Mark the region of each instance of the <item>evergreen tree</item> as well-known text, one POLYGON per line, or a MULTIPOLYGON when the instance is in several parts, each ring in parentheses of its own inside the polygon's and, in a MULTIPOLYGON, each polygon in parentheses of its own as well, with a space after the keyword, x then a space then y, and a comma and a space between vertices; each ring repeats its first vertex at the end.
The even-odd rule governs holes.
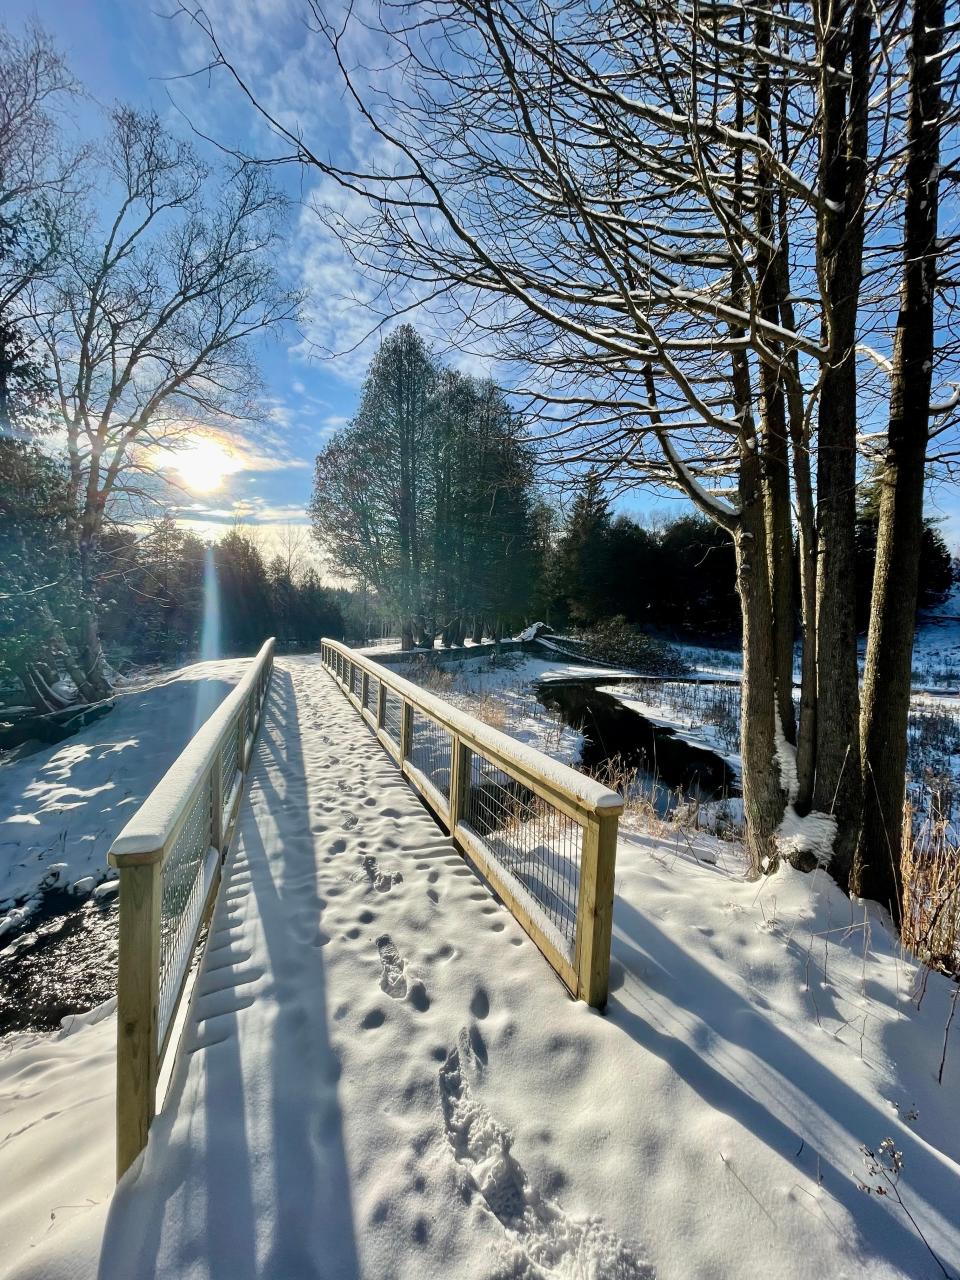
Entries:
POLYGON ((371 365, 355 418, 317 457, 311 513, 314 531, 340 572, 371 587, 402 622, 404 643, 432 643, 440 627, 449 643, 487 623, 514 624, 525 616, 538 563, 533 464, 520 421, 497 386, 441 367, 411 326, 400 326, 386 340, 371 365))
MULTIPOLYGON (((880 513, 880 482, 876 476, 863 488, 858 509, 856 551, 856 615, 858 631, 866 630, 870 615, 880 513)), ((933 609, 942 604, 949 594, 954 580, 954 564, 948 547, 933 518, 925 517, 921 534, 917 584, 917 612, 933 609)))
POLYGON ((603 616, 611 602, 616 569, 611 554, 611 515, 600 477, 595 471, 590 471, 572 506, 571 513, 557 548, 555 574, 555 587, 564 613, 572 622, 589 623, 603 616))
POLYGON ((270 583, 261 553, 255 541, 246 533, 234 528, 215 547, 215 561, 221 604, 221 639, 224 652, 253 654, 272 632, 274 621, 272 614, 270 583))

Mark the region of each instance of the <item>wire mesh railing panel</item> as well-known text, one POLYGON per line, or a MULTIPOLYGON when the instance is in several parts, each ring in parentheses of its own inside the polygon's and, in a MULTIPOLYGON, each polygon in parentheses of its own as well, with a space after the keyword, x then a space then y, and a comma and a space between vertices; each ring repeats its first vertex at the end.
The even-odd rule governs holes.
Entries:
POLYGON ((401 742, 402 722, 402 702, 399 696, 388 689, 385 695, 384 716, 383 729, 399 748, 401 742))
POLYGON ((370 675, 367 682, 366 693, 363 704, 365 709, 376 715, 380 685, 380 681, 377 677, 370 675))
POLYGON ((482 842, 495 863, 518 882, 572 950, 575 940, 579 892, 582 831, 578 824, 501 769, 478 754, 472 752, 469 782, 465 797, 464 822, 482 842))
POLYGON ((362 689, 362 680, 363 674, 361 670, 358 666, 352 666, 350 680, 350 688, 353 695, 359 699, 362 689))
POLYGON ((225 809, 228 805, 231 791, 235 781, 237 772, 241 765, 238 725, 234 724, 230 729, 220 749, 220 770, 222 802, 225 809))
POLYGON ((413 712, 413 728, 409 758, 412 765, 420 771, 445 798, 449 799, 452 757, 452 741, 450 732, 426 715, 415 708, 413 712))
POLYGON ((161 892, 160 935, 159 1032, 162 1039, 174 1010, 182 979, 190 962, 209 885, 209 867, 217 862, 217 857, 208 857, 211 843, 211 791, 209 777, 200 789, 163 867, 161 892))

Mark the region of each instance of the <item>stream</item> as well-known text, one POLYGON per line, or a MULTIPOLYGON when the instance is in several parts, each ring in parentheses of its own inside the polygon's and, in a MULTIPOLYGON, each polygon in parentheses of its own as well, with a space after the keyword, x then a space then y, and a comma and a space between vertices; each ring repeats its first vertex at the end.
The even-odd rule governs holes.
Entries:
POLYGON ((0 958, 0 1036, 22 1030, 49 1031, 58 1029, 63 1018, 89 1010, 115 995, 116 983, 118 921, 118 894, 98 898, 92 895, 79 904, 76 895, 62 889, 50 889, 45 892, 40 904, 27 921, 26 927, 11 938, 4 938, 0 958))
POLYGON ((636 769, 650 786, 658 812, 664 817, 677 802, 678 795, 708 801, 740 793, 737 776, 724 759, 711 750, 691 744, 669 727, 657 725, 610 694, 599 690, 588 680, 572 677, 568 680, 541 681, 535 686, 537 695, 543 705, 557 712, 566 724, 584 735, 581 764, 589 773, 602 778, 622 767, 636 769))

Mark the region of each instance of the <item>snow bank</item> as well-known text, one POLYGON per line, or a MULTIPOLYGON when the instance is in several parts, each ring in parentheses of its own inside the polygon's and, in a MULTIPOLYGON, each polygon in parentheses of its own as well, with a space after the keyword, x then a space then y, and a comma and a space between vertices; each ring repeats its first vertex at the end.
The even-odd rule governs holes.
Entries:
POLYGON ((112 841, 192 736, 198 716, 208 714, 236 683, 250 663, 248 659, 193 664, 135 686, 126 685, 118 693, 113 711, 66 741, 8 763, 0 763, 0 913, 38 894, 44 885, 69 886, 88 876, 100 881, 107 872, 107 854, 112 841))
MULTIPOLYGON (((108 1205, 112 1196, 115 1134, 114 1097, 116 1025, 115 1000, 70 1020, 66 1029, 54 1034, 16 1033, 0 1040, 0 1240, 0 1276, 4 1278, 51 1253, 59 1266, 62 1258, 73 1258, 72 1280, 94 1279, 108 1205)), ((42 1262, 34 1274, 43 1275, 42 1262)))
POLYGON ((569 664, 560 665, 518 654, 505 660, 483 657, 463 660, 455 664, 444 664, 444 673, 451 681, 449 688, 444 689, 443 700, 480 719, 490 712, 484 700, 491 699, 504 730, 510 737, 564 764, 575 766, 580 760, 584 735, 564 724, 557 713, 544 706, 536 695, 535 684, 563 671, 577 670, 569 664))
POLYGON ((205 721, 114 841, 112 847, 115 854, 148 853, 162 848, 193 797, 216 754, 219 740, 232 720, 245 704, 259 677, 260 669, 274 643, 268 640, 254 658, 248 660, 238 684, 205 721))
POLYGON ((788 806, 776 834, 777 845, 784 857, 793 858, 805 854, 815 858, 821 867, 826 867, 830 862, 838 824, 833 816, 815 811, 803 816, 798 815, 792 807, 788 806))
POLYGON ((779 769, 781 786, 790 806, 796 801, 799 791, 799 781, 798 777, 796 747, 787 741, 777 716, 775 720, 775 756, 779 769))

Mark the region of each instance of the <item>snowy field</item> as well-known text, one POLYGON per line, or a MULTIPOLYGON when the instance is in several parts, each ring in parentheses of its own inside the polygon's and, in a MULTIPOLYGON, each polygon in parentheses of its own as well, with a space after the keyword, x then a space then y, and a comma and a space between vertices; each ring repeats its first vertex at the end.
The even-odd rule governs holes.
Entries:
POLYGON ((28 917, 43 887, 54 885, 87 893, 108 874, 107 854, 113 840, 202 723, 241 677, 248 659, 196 663, 169 673, 122 686, 112 712, 64 742, 6 762, 0 756, 0 935, 28 917))
POLYGON ((605 1017, 567 997, 532 944, 457 856, 315 658, 279 658, 235 845, 173 1083, 144 1158, 112 1196, 114 1016, 107 1007, 58 1034, 10 1036, 0 1047, 0 1277, 22 1280, 192 1280, 363 1276, 367 1280, 641 1280, 941 1277, 959 1270, 960 1034, 955 1027, 941 1063, 954 985, 909 963, 875 909, 845 900, 827 879, 785 871, 761 885, 745 883, 735 849, 705 839, 625 837, 618 850, 612 991, 605 1017))

